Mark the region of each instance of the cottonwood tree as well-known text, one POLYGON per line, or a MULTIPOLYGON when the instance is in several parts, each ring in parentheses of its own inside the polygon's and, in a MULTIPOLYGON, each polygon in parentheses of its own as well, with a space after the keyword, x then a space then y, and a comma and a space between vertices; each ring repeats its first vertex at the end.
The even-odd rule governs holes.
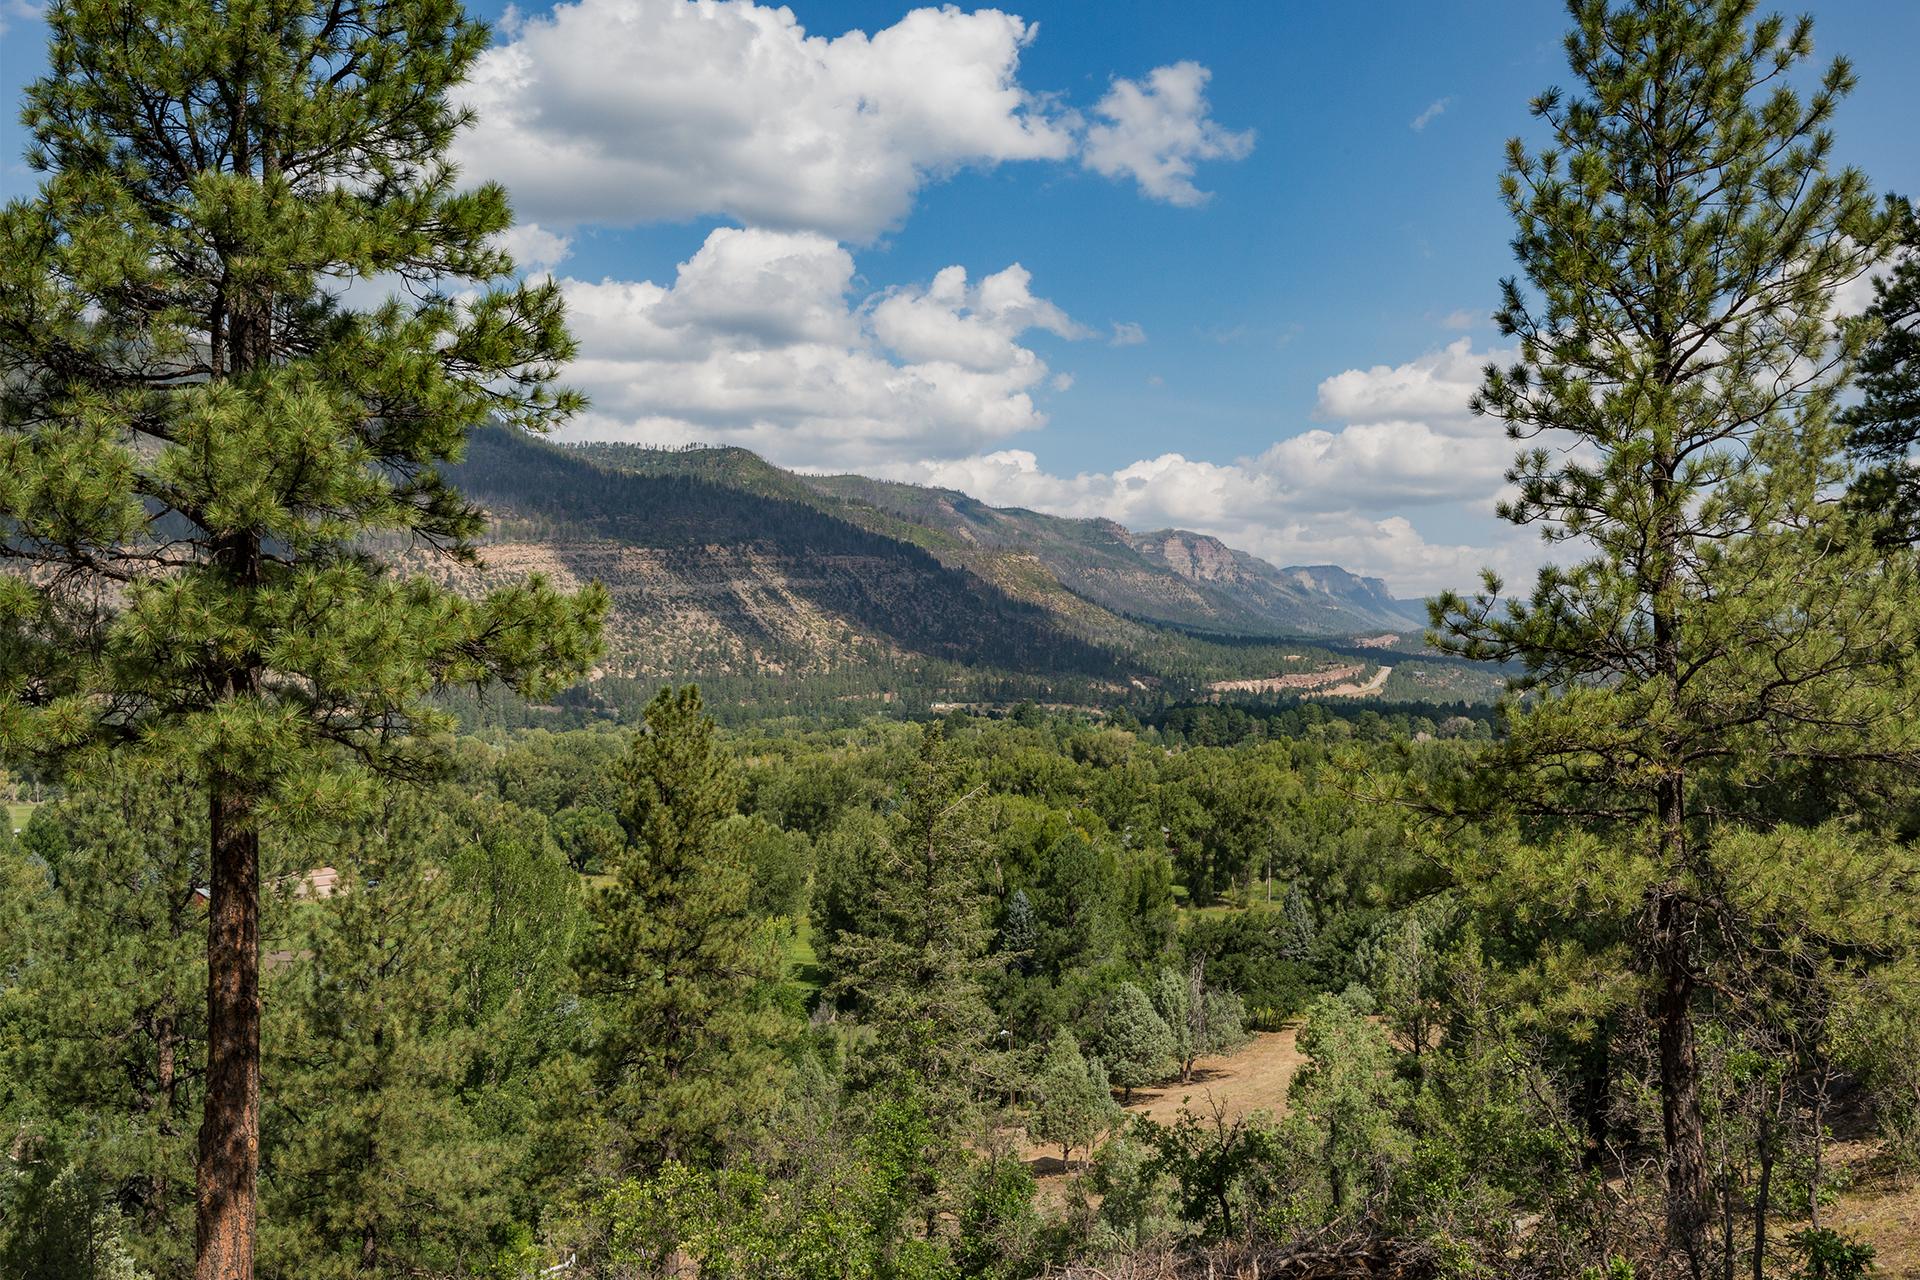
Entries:
POLYGON ((258 906, 260 834, 304 814, 352 809, 378 777, 419 775, 433 757, 423 697, 437 686, 502 680, 529 692, 577 677, 593 658, 602 593, 565 598, 537 579, 474 601, 392 572, 369 551, 377 538, 471 559, 484 516, 442 481, 440 469, 484 421, 542 430, 580 404, 554 382, 572 349, 554 284, 517 284, 497 238, 511 223, 504 192, 495 185, 460 191, 444 154, 464 118, 448 96, 487 41, 487 29, 447 0, 331 0, 281 4, 58 0, 47 8, 50 72, 25 95, 39 192, 0 213, 0 556, 24 572, 0 574, 0 750, 90 763, 108 751, 168 761, 197 775, 209 812, 208 1056, 197 1174, 197 1277, 222 1280, 253 1275, 259 1108, 258 906), (363 309, 341 287, 352 279, 390 282, 398 295, 363 309))
MULTIPOLYGON (((1506 280, 1497 321, 1519 350, 1511 368, 1490 368, 1473 406, 1537 446, 1519 455, 1504 516, 1585 557, 1541 572, 1529 599, 1511 603, 1497 578, 1472 600, 1446 595, 1433 605, 1434 639, 1448 652, 1520 665, 1508 736, 1480 762, 1481 802, 1519 816, 1542 844, 1512 858, 1461 856, 1467 876, 1488 876, 1561 917, 1608 917, 1656 1035, 1670 1241, 1696 1277, 1707 1264, 1710 1200, 1695 1030, 1716 948, 1740 943, 1721 831, 1728 821, 1779 822, 1764 806, 1807 792, 1789 780, 1819 769, 1826 795, 1854 795, 1920 758, 1911 694, 1920 592, 1909 557, 1882 555, 1833 500, 1847 478, 1834 402, 1866 331, 1832 320, 1833 293, 1884 256, 1894 221, 1858 172, 1832 168, 1829 119, 1854 77, 1837 61, 1800 92, 1789 75, 1813 50, 1810 23, 1755 18, 1752 0, 1573 0, 1567 50, 1580 95, 1548 91, 1532 104, 1551 141, 1537 152, 1514 140, 1502 184, 1524 280, 1506 280)), ((1830 875, 1806 843, 1786 841, 1764 873, 1786 884, 1830 875)))

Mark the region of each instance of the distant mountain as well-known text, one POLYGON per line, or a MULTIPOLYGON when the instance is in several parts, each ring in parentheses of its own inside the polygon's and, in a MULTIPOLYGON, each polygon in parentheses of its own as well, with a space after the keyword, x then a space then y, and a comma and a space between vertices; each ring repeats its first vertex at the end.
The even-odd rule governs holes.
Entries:
POLYGON ((1207 536, 1177 529, 1136 534, 1109 520, 1070 519, 987 505, 962 493, 848 476, 805 476, 781 469, 740 448, 661 450, 614 444, 555 445, 494 429, 479 434, 451 478, 496 517, 482 570, 432 568, 452 581, 544 571, 562 583, 604 581, 614 598, 603 682, 685 677, 735 682, 738 698, 787 697, 804 681, 814 697, 985 700, 1016 697, 1105 702, 1157 691, 1168 697, 1203 694, 1211 680, 1273 676, 1331 662, 1337 638, 1418 633, 1422 619, 1378 582, 1332 566, 1278 568, 1207 536))
POLYGON ((1423 603, 1395 601, 1381 580, 1361 577, 1334 566, 1279 568, 1203 534, 1174 529, 1137 534, 1110 520, 1062 518, 1019 508, 994 508, 961 492, 851 476, 795 476, 797 482, 848 504, 843 513, 857 520, 864 505, 954 537, 953 558, 966 561, 974 551, 1024 553, 1039 559, 1070 591, 1121 614, 1199 631, 1245 635, 1344 635, 1364 630, 1425 628, 1423 603))

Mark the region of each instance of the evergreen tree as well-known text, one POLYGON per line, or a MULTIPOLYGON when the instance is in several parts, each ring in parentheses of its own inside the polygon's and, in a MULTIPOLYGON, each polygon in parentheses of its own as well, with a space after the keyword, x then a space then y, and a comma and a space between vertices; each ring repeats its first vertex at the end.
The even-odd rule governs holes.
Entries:
POLYGON ((1045 1142, 1061 1145, 1063 1165, 1070 1165, 1072 1149, 1090 1144, 1117 1121, 1120 1114, 1111 1097, 1111 1088, 1105 1070, 1097 1063, 1089 1063, 1072 1033, 1062 1030, 1049 1045, 1034 1087, 1039 1099, 1033 1114, 1032 1136, 1045 1142))
POLYGON ((94 761, 103 748, 167 761, 197 775, 209 812, 208 1052, 196 1193, 198 1280, 252 1276, 260 1094, 258 972, 260 835, 293 814, 344 808, 373 776, 419 773, 428 754, 422 697, 436 686, 504 680, 528 691, 575 677, 591 662, 602 593, 567 599, 537 581, 474 601, 390 572, 367 552, 370 537, 396 538, 470 558, 483 516, 443 483, 439 471, 483 420, 540 430, 580 403, 551 385, 571 349, 555 284, 503 285, 513 266, 496 242, 511 220, 499 187, 458 192, 444 152, 464 117, 448 96, 489 36, 447 0, 349 0, 275 5, 58 0, 47 8, 50 73, 28 90, 25 112, 41 188, 0 215, 0 553, 33 571, 0 576, 0 750, 94 761), (411 296, 359 311, 340 299, 342 279, 404 278, 411 296))
POLYGON ((1280 939, 1280 954, 1291 960, 1304 960, 1313 953, 1313 945, 1319 936, 1319 929, 1313 919, 1313 903, 1308 900, 1306 890, 1296 881, 1287 886, 1287 896, 1280 902, 1280 913, 1282 921, 1280 939))
POLYGON ((1174 1067, 1175 1037, 1147 994, 1134 983, 1122 981, 1109 990, 1100 1018, 1098 1043, 1101 1060, 1113 1082, 1123 1088, 1123 1099, 1130 1100, 1132 1088, 1162 1081, 1174 1067))
MULTIPOLYGON (((1657 1041, 1670 1241, 1695 1277, 1708 1265, 1709 1193, 1695 1024, 1711 947, 1740 936, 1716 828, 1753 807, 1799 795, 1796 770, 1871 790, 1874 768, 1920 762, 1915 723, 1895 710, 1917 648, 1912 561, 1884 558, 1842 518, 1831 495, 1846 481, 1833 403, 1863 333, 1829 317, 1834 290, 1884 256, 1892 224, 1856 171, 1831 171, 1829 119, 1853 78, 1839 61, 1803 97, 1781 77, 1811 54, 1811 23, 1753 19, 1753 0, 1570 0, 1569 60, 1586 96, 1546 92, 1533 105, 1552 142, 1537 154, 1515 140, 1502 186, 1526 283, 1505 281, 1498 323, 1520 348, 1513 369, 1490 369, 1474 405, 1524 440, 1548 433, 1555 446, 1521 453, 1506 517, 1591 550, 1587 560, 1542 571, 1529 601, 1510 603, 1497 579, 1471 601, 1448 594, 1433 605, 1435 638, 1448 652, 1521 664, 1527 698, 1508 707, 1509 735, 1481 760, 1482 804, 1506 805, 1559 847, 1552 875, 1537 849, 1511 860, 1457 856, 1455 865, 1592 925, 1567 929, 1630 955, 1657 1041)), ((1786 851, 1769 876, 1816 881, 1829 872, 1786 851)))
POLYGON ((1920 543, 1920 451, 1920 216, 1908 209, 1900 254, 1886 277, 1876 280, 1876 299, 1867 315, 1881 326, 1860 358, 1857 381, 1863 399, 1841 415, 1849 428, 1848 446, 1863 469, 1853 482, 1853 495, 1860 509, 1886 521, 1880 535, 1885 542, 1920 543))
POLYGON ((832 952, 840 976, 835 989, 856 998, 878 1041, 867 1065, 879 1076, 908 1078, 924 1093, 944 1125, 958 1124, 969 1103, 985 1095, 995 1076, 994 1038, 998 1028, 984 996, 983 980, 1001 964, 989 953, 990 925, 984 881, 984 844, 974 830, 973 791, 961 791, 941 724, 924 726, 917 766, 891 827, 871 889, 871 914, 860 932, 843 934, 832 952))
MULTIPOLYGON (((193 1120, 201 1097, 196 1065, 205 1046, 205 913, 198 892, 207 871, 205 810, 180 774, 111 769, 99 780, 37 810, 20 842, 21 857, 0 882, 0 1120, 24 1178, 0 1208, 0 1271, 35 1239, 53 1241, 74 1226, 45 1216, 67 1217, 81 1204, 85 1229, 73 1241, 90 1249, 98 1238, 124 1239, 132 1257, 145 1265, 175 1271, 186 1265, 192 1208, 193 1120)), ((50 1275, 68 1274, 54 1265, 51 1245, 39 1264, 50 1275)))
POLYGON ((1366 967, 1369 985, 1378 1000, 1385 1023, 1403 1042, 1417 1069, 1424 1054, 1430 1049, 1445 1010, 1447 974, 1443 960, 1452 913, 1446 900, 1431 900, 1400 914, 1375 941, 1366 967))
POLYGON ((618 1127, 617 1154, 624 1165, 652 1172, 670 1160, 689 1161, 708 1156, 743 1134, 773 1101, 783 1020, 771 997, 781 972, 771 928, 753 911, 751 873, 744 846, 728 836, 725 824, 737 811, 742 785, 694 686, 662 689, 646 709, 646 725, 620 765, 620 818, 630 843, 618 858, 615 882, 591 903, 592 929, 580 961, 581 981, 594 1006, 599 1029, 593 1051, 607 1115, 618 1127))
POLYGON ((1032 971, 1033 957, 1039 942, 1036 916, 1030 900, 1024 889, 1016 889, 1008 899, 1003 917, 998 950, 1008 959, 1008 964, 1022 975, 1032 971))
POLYGON ((259 1270, 268 1277, 343 1277, 355 1274, 472 1271, 485 1260, 490 1232, 510 1218, 506 1184, 515 1142, 482 1123, 490 1062, 517 1039, 508 1019, 493 1016, 504 1003, 483 976, 491 914, 515 905, 449 874, 460 838, 438 806, 401 794, 388 798, 374 817, 353 826, 334 854, 340 879, 330 897, 297 905, 305 927, 270 977, 263 1171, 265 1216, 259 1270))

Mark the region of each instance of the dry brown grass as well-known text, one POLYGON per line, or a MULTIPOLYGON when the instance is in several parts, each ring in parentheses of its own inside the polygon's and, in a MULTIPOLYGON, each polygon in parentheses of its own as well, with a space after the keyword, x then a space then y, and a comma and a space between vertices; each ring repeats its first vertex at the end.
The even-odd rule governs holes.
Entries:
POLYGON ((1920 1183, 1900 1173, 1878 1155, 1876 1144, 1860 1142, 1837 1143, 1833 1151, 1837 1164, 1847 1171, 1851 1183, 1829 1210, 1825 1224, 1875 1246, 1878 1274, 1891 1280, 1920 1280, 1920 1183))
POLYGON ((1304 1060, 1296 1045, 1297 1031, 1290 1027, 1279 1031, 1256 1033, 1250 1041, 1230 1054, 1199 1059, 1190 1082, 1176 1082, 1150 1089, 1135 1089, 1127 1110, 1162 1123, 1172 1122, 1183 1107, 1210 1116, 1216 1103, 1229 1121, 1260 1111, 1283 1114, 1288 1085, 1304 1060))
MULTIPOLYGON (((1304 1060, 1297 1048, 1295 1028, 1258 1033, 1233 1053, 1198 1059, 1191 1082, 1135 1089, 1124 1110, 1165 1124, 1174 1121, 1183 1107, 1210 1118, 1216 1104, 1228 1121, 1262 1111, 1277 1115, 1284 1113, 1286 1092, 1293 1075, 1304 1060)), ((1025 1162, 1040 1181, 1042 1195, 1056 1201, 1063 1189, 1061 1182, 1067 1172, 1056 1147, 1027 1142, 1019 1144, 1025 1162)), ((1087 1153, 1075 1152, 1074 1171, 1078 1172, 1087 1153)))

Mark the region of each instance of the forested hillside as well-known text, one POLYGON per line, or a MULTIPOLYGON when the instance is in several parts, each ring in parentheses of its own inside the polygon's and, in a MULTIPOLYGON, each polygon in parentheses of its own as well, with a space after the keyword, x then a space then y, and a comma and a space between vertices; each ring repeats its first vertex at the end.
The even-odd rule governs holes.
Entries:
MULTIPOLYGON (((1553 555, 1531 580, 1440 593, 1418 641, 1380 585, 1327 566, 1278 570, 1199 536, 992 509, 952 492, 784 472, 748 452, 545 444, 587 408, 564 378, 592 364, 568 323, 655 357, 714 259, 607 300, 530 263, 570 242, 512 214, 500 184, 459 184, 488 66, 532 113, 531 60, 449 0, 49 0, 42 12, 50 47, 22 114, 36 187, 0 213, 0 1280, 1847 1280, 1920 1272, 1920 216, 1837 158, 1849 63, 1813 64, 1812 22, 1760 16, 1751 0, 1569 0, 1568 88, 1541 91, 1499 178, 1514 259, 1471 410, 1519 442, 1497 511, 1553 555)), ((776 168, 855 137, 860 164, 932 179, 868 133, 915 74, 861 81, 897 47, 937 68, 942 25, 980 20, 1004 59, 985 83, 1010 131, 1197 210, 1192 162, 1252 146, 1205 115, 1205 66, 1168 64, 1068 118, 1012 76, 1034 29, 1005 14, 921 9, 879 37, 815 38, 785 8, 612 4, 621 86, 643 21, 755 25, 674 138, 704 152, 767 123, 725 114, 755 71, 829 67, 837 127, 777 135, 776 168), (1115 143, 1144 119, 1162 151, 1115 143)), ((779 320, 813 335, 805 373, 864 324, 933 355, 1102 336, 1029 292, 1024 267, 846 302, 855 260, 821 233, 735 230, 748 284, 703 299, 763 342, 779 320), (764 303, 811 270, 832 305, 769 320, 764 303)), ((890 409, 960 366, 907 376, 867 348, 890 409)), ((595 81, 569 75, 564 116, 612 134, 595 81)), ((594 8, 585 0, 502 24, 542 41, 594 8)), ((750 343, 710 366, 760 379, 783 363, 750 343)), ((1370 439, 1472 447, 1398 421, 1370 439)), ((1016 408, 1050 370, 1019 347, 1016 408)))
POLYGON ((479 433, 451 477, 493 515, 482 571, 422 565, 466 589, 539 571, 564 584, 603 582, 611 595, 599 697, 636 711, 649 679, 696 677, 727 701, 779 713, 886 704, 908 711, 961 703, 1006 706, 1024 700, 1145 710, 1207 695, 1216 683, 1307 674, 1359 661, 1363 678, 1396 663, 1403 693, 1422 686, 1436 700, 1489 698, 1497 687, 1485 674, 1435 655, 1388 655, 1334 639, 1282 640, 1285 628, 1416 631, 1380 586, 1331 568, 1280 570, 1194 534, 1132 535, 1115 524, 995 510, 958 494, 846 477, 802 478, 738 449, 658 450, 604 444, 558 447, 491 430, 479 433))

